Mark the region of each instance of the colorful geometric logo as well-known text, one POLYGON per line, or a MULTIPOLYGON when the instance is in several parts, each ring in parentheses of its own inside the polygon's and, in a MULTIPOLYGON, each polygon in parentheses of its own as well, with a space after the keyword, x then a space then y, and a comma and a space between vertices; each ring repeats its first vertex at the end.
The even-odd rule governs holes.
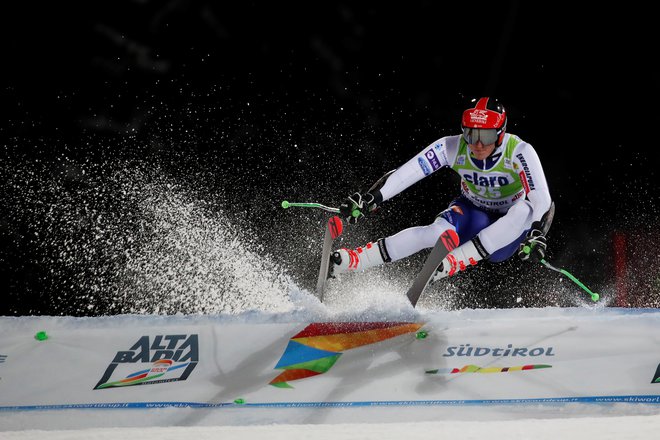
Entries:
POLYGON ((190 362, 182 364, 173 365, 173 361, 168 359, 164 359, 154 362, 151 368, 138 371, 129 375, 123 379, 98 385, 97 389, 100 389, 112 387, 118 387, 136 385, 152 381, 163 376, 167 373, 182 368, 188 367, 190 362))
POLYGON ((363 322, 361 323, 313 323, 291 338, 281 358, 275 367, 284 371, 271 381, 270 385, 282 388, 294 388, 287 382, 302 379, 326 373, 337 361, 344 351, 379 342, 409 333, 414 333, 422 327, 423 323, 396 322, 392 323, 380 322, 363 322))
POLYGON ((509 367, 481 367, 474 365, 467 365, 460 368, 450 368, 427 370, 425 374, 448 374, 471 373, 497 373, 519 371, 535 370, 536 369, 552 368, 552 365, 538 364, 533 365, 529 365, 509 367))

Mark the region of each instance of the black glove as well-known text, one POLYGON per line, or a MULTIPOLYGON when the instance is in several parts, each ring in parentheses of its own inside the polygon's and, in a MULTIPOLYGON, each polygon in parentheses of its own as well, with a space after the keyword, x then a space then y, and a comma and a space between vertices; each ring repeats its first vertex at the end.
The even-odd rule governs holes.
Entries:
POLYGON ((545 258, 546 254, 547 243, 546 238, 541 229, 541 226, 539 222, 534 222, 525 239, 520 243, 518 254, 519 258, 524 261, 533 261, 538 262, 545 258))
POLYGON ((356 192, 350 196, 343 202, 339 205, 340 215, 350 224, 355 224, 367 214, 376 208, 375 203, 375 196, 370 193, 361 194, 356 192))

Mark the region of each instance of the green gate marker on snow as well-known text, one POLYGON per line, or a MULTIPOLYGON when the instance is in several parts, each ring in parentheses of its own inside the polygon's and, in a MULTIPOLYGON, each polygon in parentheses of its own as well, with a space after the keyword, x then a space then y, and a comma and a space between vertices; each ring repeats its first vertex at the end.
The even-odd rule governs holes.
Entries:
POLYGON ((37 339, 39 341, 44 341, 48 339, 48 336, 46 332, 44 331, 40 331, 35 334, 35 339, 37 339))

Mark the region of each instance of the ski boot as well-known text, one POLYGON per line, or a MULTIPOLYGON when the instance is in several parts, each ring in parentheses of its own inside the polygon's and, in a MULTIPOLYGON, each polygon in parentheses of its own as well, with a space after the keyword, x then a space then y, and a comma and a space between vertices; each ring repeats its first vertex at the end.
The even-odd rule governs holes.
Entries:
POLYGON ((453 276, 459 272, 465 271, 467 268, 476 266, 487 254, 483 256, 479 249, 481 247, 480 242, 476 243, 480 246, 474 245, 477 239, 469 241, 450 252, 442 261, 432 278, 432 282, 435 282, 446 277, 450 277, 453 276))
POLYGON ((382 238, 377 243, 369 242, 363 247, 359 247, 353 250, 344 248, 339 249, 331 254, 330 261, 329 277, 333 278, 338 275, 343 273, 357 271, 362 271, 375 266, 382 264, 386 261, 383 257, 380 251, 382 238))

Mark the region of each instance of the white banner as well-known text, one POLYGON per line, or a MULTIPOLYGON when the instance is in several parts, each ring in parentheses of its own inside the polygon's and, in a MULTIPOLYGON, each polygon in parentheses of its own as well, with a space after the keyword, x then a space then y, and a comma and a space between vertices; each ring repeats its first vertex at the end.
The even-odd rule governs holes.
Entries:
POLYGON ((215 317, 186 317, 128 316, 101 318, 62 318, 52 317, 0 318, 0 412, 76 408, 235 407, 311 407, 522 404, 529 403, 585 402, 660 403, 660 311, 612 309, 597 312, 574 310, 566 313, 522 310, 443 313, 423 315, 417 321, 399 322, 265 323, 215 317))

